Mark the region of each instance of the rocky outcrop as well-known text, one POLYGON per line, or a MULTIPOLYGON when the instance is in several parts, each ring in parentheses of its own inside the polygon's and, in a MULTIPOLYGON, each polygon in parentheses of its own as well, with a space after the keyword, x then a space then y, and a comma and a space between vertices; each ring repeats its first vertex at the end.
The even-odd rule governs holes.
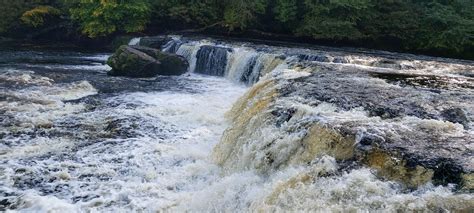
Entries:
POLYGON ((473 80, 466 78, 454 81, 451 77, 436 75, 436 82, 419 87, 412 86, 422 79, 434 79, 430 76, 410 74, 410 78, 394 79, 392 75, 398 76, 398 71, 392 71, 336 64, 315 63, 306 67, 294 66, 289 69, 276 72, 259 82, 236 104, 230 113, 233 124, 225 133, 221 142, 214 150, 214 159, 220 165, 232 171, 254 169, 264 174, 278 171, 291 165, 311 165, 314 160, 326 155, 332 156, 343 165, 345 161, 374 169, 380 177, 404 183, 407 188, 415 188, 430 182, 436 185, 456 184, 459 190, 473 191, 473 147, 472 118, 474 106, 473 80))
MULTIPOLYGON (((396 56, 388 53, 366 54, 362 52, 331 52, 291 48, 272 47, 250 44, 240 45, 230 45, 212 41, 194 42, 174 38, 163 47, 164 40, 158 39, 155 47, 161 47, 167 51, 179 53, 194 62, 192 72, 225 77, 237 82, 258 83, 237 103, 229 114, 232 124, 225 132, 220 143, 215 147, 213 158, 228 173, 250 170, 268 176, 289 168, 312 165, 320 159, 328 156, 336 160, 341 172, 348 172, 354 168, 369 168, 377 173, 380 179, 396 180, 411 189, 430 183, 437 185, 456 184, 461 190, 473 190, 473 149, 474 81, 471 77, 472 63, 419 58, 413 61, 412 56, 396 56)), ((155 50, 144 47, 137 48, 155 57, 155 50)), ((153 46, 143 42, 139 45, 153 46)))
POLYGON ((158 75, 180 75, 186 72, 189 66, 187 60, 180 56, 173 54, 161 52, 160 50, 151 48, 136 46, 130 46, 122 45, 106 63, 113 68, 109 73, 109 75, 117 76, 138 77, 152 77, 158 75))

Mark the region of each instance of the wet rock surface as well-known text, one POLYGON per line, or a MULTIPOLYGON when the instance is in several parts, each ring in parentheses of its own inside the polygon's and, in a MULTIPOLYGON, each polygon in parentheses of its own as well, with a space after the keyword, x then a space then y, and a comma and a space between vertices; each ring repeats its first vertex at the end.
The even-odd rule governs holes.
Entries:
POLYGON ((156 75, 160 72, 160 62, 146 53, 140 51, 128 46, 123 45, 119 48, 114 55, 109 58, 107 64, 113 68, 109 73, 109 75, 116 76, 143 77, 152 77, 156 75))
POLYGON ((156 49, 139 46, 135 46, 134 48, 138 50, 146 53, 154 58, 160 62, 160 70, 159 74, 168 76, 171 75, 180 75, 186 73, 188 70, 189 65, 188 61, 184 57, 174 54, 166 52, 156 49))
POLYGON ((122 45, 108 60, 107 64, 113 68, 109 73, 109 75, 116 76, 141 77, 153 77, 157 75, 180 75, 186 72, 189 65, 186 59, 180 56, 174 54, 162 52, 160 50, 146 47, 136 46, 130 46, 122 45))
MULTIPOLYGON (((354 135, 357 154, 361 159, 376 150, 405 162, 404 167, 413 169, 419 166, 433 171, 432 178, 433 183, 443 185, 456 184, 462 189, 464 183, 461 175, 473 173, 474 135, 472 131, 472 121, 474 113, 474 79, 464 78, 461 82, 458 77, 434 76, 430 79, 438 79, 421 87, 411 83, 425 76, 409 74, 411 78, 387 78, 386 76, 399 76, 394 72, 386 71, 382 74, 374 70, 349 66, 340 66, 328 64, 313 64, 309 69, 311 73, 306 76, 285 81, 278 91, 281 99, 289 99, 301 104, 317 107, 322 103, 329 104, 334 107, 333 112, 328 114, 322 113, 317 115, 316 122, 323 124, 328 128, 335 129, 343 135, 354 135), (340 118, 338 114, 351 111, 358 111, 365 112, 364 116, 340 118)), ((281 125, 281 119, 288 120, 287 115, 283 113, 277 113, 275 119, 276 125, 281 125)), ((290 106, 287 110, 295 111, 290 106)))

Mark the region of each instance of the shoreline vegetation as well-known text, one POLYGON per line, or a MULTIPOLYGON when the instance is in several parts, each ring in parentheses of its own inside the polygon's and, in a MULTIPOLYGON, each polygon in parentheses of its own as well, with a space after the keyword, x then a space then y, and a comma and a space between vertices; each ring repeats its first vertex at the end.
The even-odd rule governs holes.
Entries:
POLYGON ((5 13, 0 14, 0 41, 10 38, 26 40, 33 43, 48 41, 74 44, 87 48, 103 48, 114 49, 131 37, 150 36, 161 34, 205 35, 213 37, 223 37, 242 40, 266 40, 270 42, 278 42, 317 45, 333 47, 353 47, 463 59, 474 60, 474 2, 467 0, 423 0, 419 1, 399 0, 385 0, 381 1, 369 0, 354 1, 348 0, 229 0, 222 1, 210 0, 167 0, 161 1, 139 0, 23 0, 2 2, 5 13))

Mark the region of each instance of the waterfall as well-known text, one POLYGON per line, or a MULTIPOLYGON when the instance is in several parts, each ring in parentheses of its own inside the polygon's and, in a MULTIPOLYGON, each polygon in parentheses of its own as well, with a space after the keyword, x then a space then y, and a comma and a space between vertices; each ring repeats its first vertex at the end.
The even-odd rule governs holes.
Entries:
POLYGON ((245 75, 241 77, 241 81, 245 82, 249 85, 252 85, 256 83, 260 78, 260 76, 262 76, 272 71, 279 65, 283 63, 283 60, 276 55, 274 54, 259 54, 255 61, 255 65, 254 65, 252 70, 245 75))
POLYGON ((217 76, 224 76, 225 74, 227 63, 228 54, 231 50, 227 48, 210 46, 206 45, 201 47, 197 53, 196 58, 196 67, 194 71, 197 73, 212 75, 217 76))
POLYGON ((110 69, 105 64, 109 54, 35 49, 1 50, 0 59, 0 171, 0 211, 37 212, 115 212, 119 211, 182 212, 463 212, 472 212, 474 205, 474 166, 472 157, 474 136, 474 62, 439 59, 428 61, 422 56, 335 50, 255 44, 245 42, 209 40, 194 38, 160 36, 135 39, 131 44, 160 48, 165 52, 176 53, 189 60, 191 74, 173 77, 139 78, 111 77, 104 74, 110 69))
POLYGON ((174 53, 178 52, 177 51, 183 43, 179 38, 180 37, 173 36, 175 37, 170 37, 172 38, 169 42, 162 46, 162 51, 167 52, 174 53))
POLYGON ((240 82, 251 85, 257 82, 260 78, 262 76, 272 70, 285 61, 278 57, 278 55, 261 51, 258 51, 252 48, 235 47, 231 45, 223 45, 210 42, 206 40, 190 41, 185 41, 181 40, 177 37, 173 37, 171 41, 163 45, 162 51, 175 53, 186 58, 190 64, 189 71, 195 73, 216 76, 221 76, 235 82, 240 82))
POLYGON ((129 41, 128 45, 132 46, 136 45, 140 45, 140 42, 141 38, 139 37, 135 38, 134 38, 129 41))
POLYGON ((190 72, 194 72, 195 70, 197 58, 196 56, 199 49, 200 49, 200 45, 191 43, 192 44, 184 44, 180 45, 177 49, 175 53, 184 57, 188 60, 189 64, 189 70, 190 72))
MULTIPOLYGON (((186 58, 189 63, 189 72, 224 77, 234 82, 243 83, 247 85, 252 85, 259 81, 259 79, 272 71, 281 64, 337 64, 345 66, 354 66, 363 67, 371 69, 393 69, 397 70, 406 69, 435 72, 440 74, 450 72, 469 72, 461 66, 455 65, 434 65, 437 63, 429 63, 404 59, 396 59, 384 56, 390 54, 382 52, 377 56, 363 53, 356 51, 351 52, 344 49, 336 50, 296 48, 274 46, 260 45, 242 42, 223 42, 215 40, 205 39, 190 38, 179 36, 170 36, 168 41, 161 46, 162 51, 177 54, 186 58)), ((128 45, 146 45, 144 41, 140 44, 140 38, 133 38, 128 45)))
POLYGON ((246 76, 250 75, 254 67, 259 53, 256 52, 252 50, 249 50, 241 48, 237 48, 233 53, 229 59, 228 65, 228 70, 226 76, 228 78, 234 81, 242 81, 246 80, 246 76))

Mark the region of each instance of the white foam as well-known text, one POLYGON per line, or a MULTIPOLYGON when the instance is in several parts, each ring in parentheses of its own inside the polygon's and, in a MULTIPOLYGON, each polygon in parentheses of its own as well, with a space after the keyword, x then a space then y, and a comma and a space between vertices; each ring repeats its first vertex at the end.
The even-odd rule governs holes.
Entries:
POLYGON ((52 79, 45 77, 35 75, 34 72, 30 71, 20 70, 10 69, 5 72, 0 74, 0 81, 3 81, 12 82, 16 84, 26 84, 39 85, 50 86, 54 82, 52 79))
POLYGON ((110 54, 96 54, 98 55, 88 56, 84 56, 78 58, 84 59, 106 62, 110 56, 110 54))
MULTIPOLYGON (((69 203, 72 196, 98 196, 98 197, 72 204, 74 208, 84 210, 112 211, 126 209, 130 210, 151 209, 162 210, 179 202, 185 194, 203 187, 219 176, 219 169, 209 158, 209 154, 227 125, 223 115, 246 89, 221 78, 190 75, 189 80, 200 82, 195 88, 197 92, 193 93, 168 91, 164 92, 126 93, 103 100, 117 107, 100 109, 90 112, 65 110, 65 105, 59 100, 78 98, 73 93, 86 94, 90 91, 89 84, 84 82, 61 87, 65 92, 49 88, 41 88, 55 107, 51 107, 45 112, 38 114, 32 113, 38 109, 15 113, 26 115, 21 123, 36 122, 42 114, 51 124, 60 121, 77 122, 84 126, 95 127, 97 134, 108 134, 99 130, 104 129, 113 121, 123 120, 125 128, 135 128, 138 134, 125 139, 112 139, 98 142, 74 151, 79 162, 72 160, 57 161, 52 157, 42 158, 46 156, 56 156, 71 152, 76 147, 86 142, 79 140, 58 140, 50 138, 43 138, 7 149, 2 149, 4 154, 1 159, 13 159, 7 166, 15 166, 18 160, 40 157, 33 168, 35 178, 48 178, 55 177, 59 180, 68 184, 70 188, 68 193, 54 195, 62 200, 60 203, 69 203), (99 181, 83 182, 81 176, 93 178, 104 177, 110 178, 105 182, 99 181), (45 174, 40 171, 53 168, 61 172, 45 174), (138 108, 128 108, 127 104, 136 104, 138 108), (138 119, 137 123, 132 119, 138 119), (119 163, 114 159, 120 159, 119 163)), ((26 210, 43 210, 49 197, 24 197, 26 205, 20 206, 26 210), (30 203, 45 202, 35 206, 30 203)), ((3 180, 11 180, 16 175, 12 170, 3 180)), ((88 133, 79 128, 77 134, 86 137, 88 133)), ((69 106, 83 106, 80 104, 72 104, 69 106)), ((53 126, 53 129, 61 129, 53 126)))
POLYGON ((21 210, 18 212, 25 212, 23 213, 34 212, 52 212, 50 213, 69 212, 73 213, 77 212, 81 212, 80 209, 73 205, 57 198, 53 196, 40 196, 34 193, 35 192, 31 192, 24 195, 18 202, 18 208, 21 210))
POLYGON ((132 45, 130 46, 135 45, 139 45, 140 43, 141 38, 139 37, 135 38, 134 38, 129 41, 128 45, 132 45))

